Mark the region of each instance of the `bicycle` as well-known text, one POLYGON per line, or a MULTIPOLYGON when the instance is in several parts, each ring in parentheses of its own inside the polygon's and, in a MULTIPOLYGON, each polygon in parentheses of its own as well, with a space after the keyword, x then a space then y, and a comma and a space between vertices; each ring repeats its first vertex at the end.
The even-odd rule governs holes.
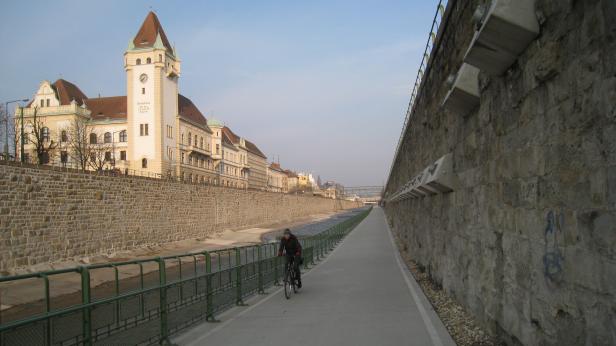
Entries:
POLYGON ((295 276, 296 274, 294 268, 294 262, 290 261, 292 262, 287 263, 286 274, 285 272, 284 283, 284 291, 286 299, 290 299, 292 293, 297 293, 298 289, 296 284, 296 280, 295 276))

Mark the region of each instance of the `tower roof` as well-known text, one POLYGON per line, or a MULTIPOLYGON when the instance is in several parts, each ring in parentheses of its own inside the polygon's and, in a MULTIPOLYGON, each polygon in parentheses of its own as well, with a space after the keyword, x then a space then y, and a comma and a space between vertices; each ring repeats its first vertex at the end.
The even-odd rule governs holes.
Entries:
POLYGON ((155 13, 150 11, 146 17, 142 25, 133 40, 133 43, 136 48, 151 48, 155 46, 157 40, 160 39, 163 45, 169 53, 173 54, 173 49, 155 13))
POLYGON ((209 126, 214 127, 223 127, 225 126, 223 122, 217 119, 212 117, 213 118, 210 118, 208 122, 209 126))

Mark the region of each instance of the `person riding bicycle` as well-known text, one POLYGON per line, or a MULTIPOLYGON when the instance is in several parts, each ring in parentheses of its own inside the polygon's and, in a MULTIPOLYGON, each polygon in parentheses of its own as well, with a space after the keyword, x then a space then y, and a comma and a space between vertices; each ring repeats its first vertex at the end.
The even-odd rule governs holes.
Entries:
POLYGON ((295 271, 297 282, 298 289, 302 287, 301 279, 300 264, 302 248, 300 243, 296 236, 291 233, 290 229, 286 228, 284 232, 280 244, 279 249, 278 256, 282 256, 284 249, 286 256, 285 272, 289 265, 292 264, 295 271))

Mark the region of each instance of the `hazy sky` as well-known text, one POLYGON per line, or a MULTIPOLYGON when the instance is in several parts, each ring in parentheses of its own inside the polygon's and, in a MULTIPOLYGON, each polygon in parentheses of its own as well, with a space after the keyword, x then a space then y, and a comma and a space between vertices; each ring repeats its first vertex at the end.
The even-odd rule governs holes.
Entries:
POLYGON ((414 80, 437 0, 365 1, 222 1, 2 1, 0 8, 0 101, 32 97, 40 81, 45 79, 53 81, 61 77, 77 84, 88 97, 125 95, 125 74, 123 68, 123 53, 151 7, 157 14, 170 41, 175 44, 182 63, 180 92, 194 101, 208 119, 213 116, 223 121, 240 135, 254 141, 271 160, 280 160, 282 167, 319 174, 323 180, 333 179, 349 186, 382 184, 386 179, 408 101, 410 84, 414 80))

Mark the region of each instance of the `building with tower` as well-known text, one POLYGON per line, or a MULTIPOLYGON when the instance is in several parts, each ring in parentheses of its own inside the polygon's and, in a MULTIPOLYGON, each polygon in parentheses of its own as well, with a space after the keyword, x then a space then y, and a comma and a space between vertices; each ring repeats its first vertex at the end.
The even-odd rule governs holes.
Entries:
POLYGON ((122 173, 151 175, 163 177, 176 176, 187 181, 245 188, 249 187, 259 188, 261 179, 265 180, 266 158, 255 144, 237 135, 221 122, 214 120, 209 123, 196 105, 188 98, 179 93, 179 81, 181 74, 181 61, 175 48, 170 43, 155 13, 149 12, 137 33, 130 41, 124 55, 124 67, 126 75, 126 96, 101 97, 89 98, 76 84, 60 79, 52 83, 48 81, 42 81, 31 102, 25 107, 16 109, 15 117, 17 134, 23 124, 24 132, 24 160, 31 162, 66 166, 75 168, 115 170, 122 173), (254 171, 255 177, 249 176, 254 171))

